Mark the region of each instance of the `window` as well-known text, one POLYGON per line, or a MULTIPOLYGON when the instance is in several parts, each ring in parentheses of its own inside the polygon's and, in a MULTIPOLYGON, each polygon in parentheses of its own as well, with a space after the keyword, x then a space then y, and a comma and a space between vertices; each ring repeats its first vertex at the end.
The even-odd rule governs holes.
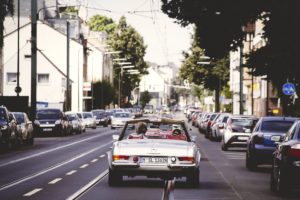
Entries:
POLYGON ((16 83, 17 81, 17 73, 7 73, 7 83, 16 83))
POLYGON ((49 83, 49 74, 38 74, 37 80, 38 78, 38 83, 49 83))

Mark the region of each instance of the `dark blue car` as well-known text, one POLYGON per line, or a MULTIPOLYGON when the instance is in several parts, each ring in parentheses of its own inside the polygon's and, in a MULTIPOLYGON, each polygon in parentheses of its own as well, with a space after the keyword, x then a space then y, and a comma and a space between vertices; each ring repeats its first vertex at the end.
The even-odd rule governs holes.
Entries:
POLYGON ((279 117, 268 116, 264 117, 261 117, 257 123, 247 143, 246 160, 246 167, 250 170, 256 169, 257 165, 262 164, 271 164, 272 160, 272 155, 276 148, 276 146, 279 140, 278 139, 282 138, 296 120, 298 118, 286 117, 279 117))

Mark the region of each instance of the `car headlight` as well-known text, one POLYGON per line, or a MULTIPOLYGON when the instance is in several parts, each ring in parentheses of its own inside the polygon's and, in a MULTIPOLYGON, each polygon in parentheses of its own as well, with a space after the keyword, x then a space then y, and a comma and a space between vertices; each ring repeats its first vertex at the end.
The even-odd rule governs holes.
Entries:
POLYGON ((40 124, 40 123, 37 119, 36 121, 35 119, 34 124, 39 126, 40 124))
POLYGON ((5 130, 9 127, 7 125, 3 125, 2 127, 1 125, 1 130, 5 130))
POLYGON ((25 125, 21 125, 20 127, 22 132, 24 132, 26 130, 25 125))
POLYGON ((56 122, 55 120, 55 125, 57 125, 61 124, 61 120, 57 120, 56 122))

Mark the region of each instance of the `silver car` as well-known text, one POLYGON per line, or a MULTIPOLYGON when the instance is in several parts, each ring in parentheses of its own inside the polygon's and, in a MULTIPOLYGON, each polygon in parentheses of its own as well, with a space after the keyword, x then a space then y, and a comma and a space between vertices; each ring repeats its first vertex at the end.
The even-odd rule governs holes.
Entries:
POLYGON ((114 142, 113 147, 108 156, 109 168, 109 185, 114 186, 120 184, 123 180, 123 176, 133 177, 138 176, 157 177, 167 180, 176 177, 186 177, 187 182, 192 186, 197 186, 199 183, 199 167, 201 155, 195 143, 195 137, 192 138, 187 131, 184 122, 182 121, 171 119, 162 118, 160 119, 147 119, 131 120, 126 123, 120 135, 113 135, 114 142), (136 135, 135 131, 127 127, 131 125, 137 126, 137 124, 142 122, 146 123, 147 129, 143 136, 144 137, 132 137, 132 135, 136 135))

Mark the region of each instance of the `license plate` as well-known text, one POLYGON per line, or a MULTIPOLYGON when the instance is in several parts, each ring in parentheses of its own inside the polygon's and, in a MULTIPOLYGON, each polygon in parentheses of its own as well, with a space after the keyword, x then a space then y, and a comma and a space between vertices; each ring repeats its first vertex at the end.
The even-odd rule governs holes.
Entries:
POLYGON ((52 131, 52 128, 44 128, 43 131, 47 132, 52 131))
POLYGON ((153 164, 166 164, 168 162, 168 158, 166 157, 144 157, 143 160, 144 163, 153 164))
POLYGON ((248 140, 248 137, 238 137, 238 140, 242 140, 243 141, 248 140))

